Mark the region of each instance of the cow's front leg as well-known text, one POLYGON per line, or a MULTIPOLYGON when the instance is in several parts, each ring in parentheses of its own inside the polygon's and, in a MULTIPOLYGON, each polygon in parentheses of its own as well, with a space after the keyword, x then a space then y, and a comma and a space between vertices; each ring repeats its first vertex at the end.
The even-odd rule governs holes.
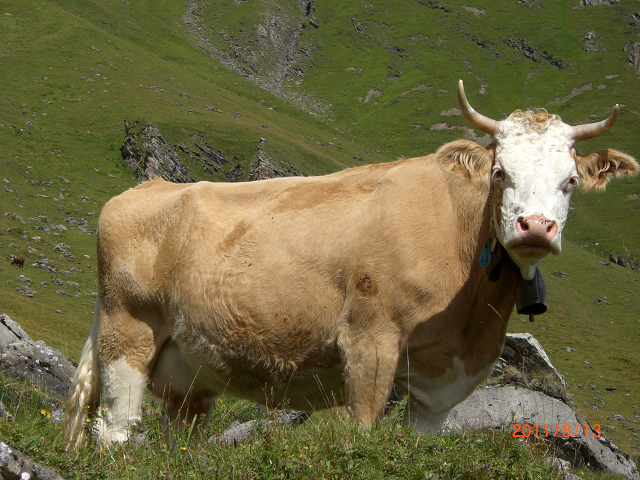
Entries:
POLYGON ((396 335, 380 329, 369 330, 365 332, 355 332, 353 327, 348 327, 342 330, 339 343, 342 350, 345 374, 347 412, 358 422, 365 426, 370 426, 381 417, 390 394, 399 356, 398 339, 396 335))
POLYGON ((415 428, 415 431, 433 434, 441 433, 444 424, 449 414, 449 410, 438 413, 433 413, 429 411, 428 407, 424 406, 420 401, 414 398, 409 398, 408 401, 403 418, 402 424, 415 428))

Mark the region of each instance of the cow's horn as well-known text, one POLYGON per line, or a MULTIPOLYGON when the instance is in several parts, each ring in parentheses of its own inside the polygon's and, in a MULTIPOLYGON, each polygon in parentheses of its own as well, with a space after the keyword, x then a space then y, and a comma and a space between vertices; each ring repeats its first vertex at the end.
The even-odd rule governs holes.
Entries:
POLYGON ((499 122, 483 115, 475 111, 471 106, 468 101, 464 91, 463 81, 459 79, 458 88, 458 95, 459 103, 462 109, 463 114, 467 120, 467 121, 480 130, 490 135, 495 135, 499 130, 499 122))
POLYGON ((606 120, 599 122, 581 125, 572 126, 572 137, 575 142, 592 138, 602 135, 610 130, 617 120, 619 112, 619 106, 617 103, 613 108, 613 109, 610 115, 606 120))

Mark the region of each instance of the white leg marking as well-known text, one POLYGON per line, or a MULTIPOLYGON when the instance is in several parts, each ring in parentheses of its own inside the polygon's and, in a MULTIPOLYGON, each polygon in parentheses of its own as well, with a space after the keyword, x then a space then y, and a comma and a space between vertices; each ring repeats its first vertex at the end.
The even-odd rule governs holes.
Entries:
POLYGON ((144 390, 147 384, 147 376, 128 365, 125 360, 122 358, 112 363, 104 366, 102 370, 102 395, 98 418, 95 423, 94 429, 97 434, 101 444, 107 445, 113 442, 125 442, 128 438, 130 426, 140 421, 141 417, 141 409, 144 390))
POLYGON ((415 431, 433 434, 441 433, 442 427, 449 413, 448 411, 440 414, 431 414, 423 412, 420 412, 420 406, 415 401, 413 402, 409 398, 409 403, 406 408, 405 414, 403 418, 403 424, 415 428, 415 431))

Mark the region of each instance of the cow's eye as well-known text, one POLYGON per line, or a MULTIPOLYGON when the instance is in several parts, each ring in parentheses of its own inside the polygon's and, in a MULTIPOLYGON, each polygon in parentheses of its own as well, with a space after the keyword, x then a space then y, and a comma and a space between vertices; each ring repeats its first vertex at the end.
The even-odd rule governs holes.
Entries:
POLYGON ((572 175, 568 180, 566 186, 567 184, 567 190, 572 190, 579 185, 579 177, 576 175, 572 175))
POLYGON ((496 167, 493 172, 493 177, 494 181, 502 181, 506 178, 502 169, 498 167, 496 167))

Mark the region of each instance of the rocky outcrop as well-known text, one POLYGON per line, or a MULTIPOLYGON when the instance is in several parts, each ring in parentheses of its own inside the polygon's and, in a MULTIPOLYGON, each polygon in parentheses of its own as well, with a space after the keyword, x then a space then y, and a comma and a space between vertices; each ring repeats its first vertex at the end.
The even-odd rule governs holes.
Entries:
POLYGON ((31 338, 17 323, 12 320, 5 314, 0 314, 0 354, 6 347, 6 346, 17 341, 32 342, 31 338))
POLYGON ((296 166, 284 160, 276 160, 268 152, 266 147, 267 143, 265 139, 261 138, 254 157, 249 174, 249 180, 252 181, 279 177, 298 176, 304 176, 304 173, 296 166))
MULTIPOLYGON (((178 151, 193 165, 201 165, 204 172, 212 177, 211 180, 218 181, 236 182, 246 180, 252 181, 279 177, 304 176, 303 171, 295 165, 281 158, 277 149, 269 145, 266 139, 261 137, 247 174, 247 165, 237 158, 229 159, 221 152, 207 144, 206 140, 197 134, 193 134, 175 146, 169 145, 155 126, 149 123, 143 127, 134 121, 131 125, 127 121, 126 136, 121 149, 124 161, 134 173, 139 181, 143 181, 159 177, 171 182, 178 183, 193 182, 192 173, 178 155, 178 151)), ((41 269, 55 267, 44 263, 41 258, 41 269)), ((19 292, 26 296, 31 292, 19 292)))
POLYGON ((126 135, 121 150, 124 162, 128 165, 139 181, 143 181, 159 177, 174 183, 187 183, 196 181, 194 174, 187 164, 200 166, 205 173, 211 176, 211 180, 238 181, 242 179, 243 167, 237 158, 233 158, 235 165, 221 152, 210 146, 205 139, 195 133, 185 138, 179 144, 171 144, 166 141, 159 129, 149 122, 144 127, 138 122, 125 122, 126 135))
POLYGON ((540 51, 534 48, 527 39, 523 38, 509 37, 503 41, 508 46, 521 52, 528 59, 536 63, 547 63, 561 70, 567 67, 567 63, 559 59, 555 59, 545 51, 540 51))
POLYGON ((36 385, 44 388, 61 399, 66 399, 75 367, 62 353, 48 346, 42 341, 35 342, 24 332, 20 326, 3 313, 0 317, 0 344, 1 350, 0 367, 9 373, 22 379, 27 379, 36 385))
POLYGON ((189 170, 182 162, 176 151, 172 146, 168 145, 159 131, 155 126, 148 122, 141 130, 137 122, 130 124, 125 119, 125 126, 126 136, 121 151, 124 161, 134 173, 139 181, 147 180, 160 177, 166 180, 178 183, 185 183, 194 181, 190 174, 189 170))
POLYGON ((611 6, 620 1, 621 0, 580 0, 578 6, 579 7, 583 7, 598 6, 602 5, 607 6, 611 6))
MULTIPOLYGON (((58 351, 49 347, 42 341, 34 342, 28 334, 15 322, 4 314, 0 314, 0 368, 12 375, 29 381, 37 386, 42 387, 62 400, 66 398, 75 367, 58 351)), ((19 479, 62 480, 62 476, 53 470, 43 467, 16 449, 0 441, 0 479, 19 479)), ((0 417, 4 420, 11 420, 12 416, 0 401, 0 417)), ((61 409, 51 412, 52 421, 61 421, 61 409)), ((58 405, 57 401, 53 400, 54 404, 58 405)))
POLYGON ((566 404, 564 398, 565 379, 552 364, 539 342, 530 334, 507 334, 503 352, 494 369, 493 377, 450 411, 443 425, 443 433, 460 432, 471 430, 509 428, 515 438, 537 438, 554 444, 557 455, 577 466, 591 466, 622 475, 631 480, 640 480, 636 463, 626 454, 606 439, 599 426, 593 425, 577 417, 576 413, 566 404), (548 382, 546 376, 553 380, 548 382), (496 383, 496 377, 501 381, 496 383))
POLYGON ((221 167, 230 162, 222 153, 209 146, 205 140, 199 136, 194 134, 190 140, 193 145, 193 149, 183 143, 179 145, 179 149, 185 153, 191 158, 195 160, 202 165, 204 171, 210 175, 215 175, 215 173, 221 171, 221 167))
POLYGON ((633 270, 640 272, 640 266, 636 260, 628 253, 623 254, 610 254, 608 260, 620 266, 633 270))

